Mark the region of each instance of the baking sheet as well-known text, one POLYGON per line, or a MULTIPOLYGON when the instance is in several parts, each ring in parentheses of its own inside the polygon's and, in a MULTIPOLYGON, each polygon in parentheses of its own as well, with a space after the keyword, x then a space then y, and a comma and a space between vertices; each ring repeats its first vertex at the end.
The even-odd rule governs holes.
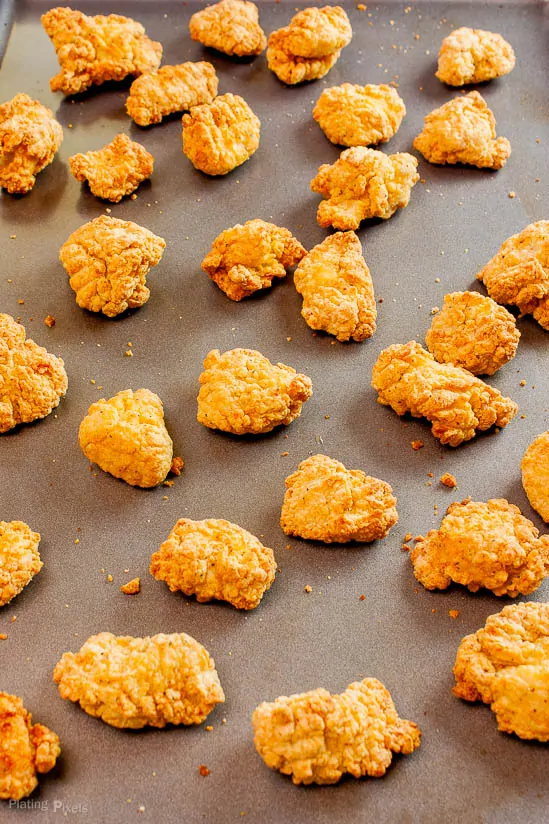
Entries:
MULTIPOLYGON (((164 63, 208 59, 217 67, 221 92, 242 94, 262 121, 261 146, 251 160, 223 179, 207 179, 182 155, 180 117, 148 130, 139 129, 124 115, 125 87, 111 86, 68 101, 50 92, 47 79, 59 70, 54 52, 40 25, 40 14, 55 3, 22 2, 1 4, 6 32, 11 8, 16 15, 0 75, 1 101, 23 90, 51 107, 64 128, 65 142, 28 197, 0 196, 1 236, 0 310, 20 317, 30 336, 64 358, 70 381, 68 395, 49 418, 1 437, 0 518, 25 520, 42 535, 43 571, 0 615, 0 688, 20 695, 36 720, 59 732, 63 750, 57 769, 41 779, 29 810, 0 807, 0 820, 54 822, 66 818, 94 822, 367 822, 405 824, 541 822, 547 820, 547 747, 498 733, 491 710, 453 698, 451 671, 459 641, 511 600, 458 589, 429 593, 415 582, 402 536, 436 527, 447 503, 465 498, 507 497, 541 528, 522 491, 519 464, 527 444, 548 426, 548 336, 530 317, 521 320, 519 353, 489 382, 520 403, 520 414, 502 433, 482 435, 455 450, 439 446, 422 420, 402 419, 378 404, 369 379, 379 351, 392 343, 424 338, 433 309, 448 291, 478 287, 474 275, 508 236, 548 214, 547 14, 544 3, 380 3, 362 11, 346 2, 355 38, 324 81, 287 89, 267 69, 264 55, 251 62, 230 60, 189 40, 188 18, 202 3, 122 1, 78 4, 87 13, 118 12, 136 17, 164 46, 164 63), (380 300, 377 333, 363 344, 339 344, 305 326, 291 276, 257 297, 233 304, 201 271, 200 263, 214 237, 227 227, 257 216, 289 227, 308 249, 326 237, 314 220, 319 199, 308 187, 319 165, 339 156, 310 116, 322 88, 344 82, 397 82, 409 113, 386 151, 409 151, 426 113, 454 94, 433 77, 441 38, 460 24, 500 31, 517 50, 517 68, 508 76, 481 87, 514 151, 506 167, 498 172, 432 167, 420 159, 421 183, 413 189, 410 206, 386 222, 371 222, 358 231, 380 300), (60 699, 50 676, 59 657, 101 630, 134 635, 184 631, 201 641, 214 656, 227 699, 201 727, 127 732, 115 730, 60 699), (253 749, 250 716, 258 702, 323 685, 334 693, 365 675, 378 677, 391 691, 401 716, 417 721, 423 731, 422 748, 411 757, 397 758, 384 779, 343 780, 339 786, 300 788, 266 767, 253 749), (281 571, 259 608, 246 615, 221 602, 205 605, 172 593, 148 574, 149 558, 181 516, 226 518, 252 531, 273 547, 281 571), (399 522, 387 539, 369 546, 332 547, 286 538, 277 525, 286 476, 316 451, 391 482, 398 498, 399 522), (311 376, 315 393, 296 422, 265 437, 239 439, 208 430, 196 422, 196 397, 202 360, 210 348, 252 347, 311 376), (57 255, 70 232, 108 208, 113 216, 136 221, 168 240, 164 259, 150 274, 151 300, 136 312, 112 321, 78 309, 57 255), (77 444, 78 424, 93 400, 144 385, 164 400, 167 425, 186 467, 171 489, 137 490, 88 465, 77 444), (141 141, 157 160, 152 181, 141 186, 137 198, 112 206, 95 198, 68 174, 67 158, 76 152, 100 148, 120 130, 141 141), (129 598, 118 587, 139 574, 142 594, 129 598), (438 477, 447 470, 457 476, 457 490, 442 488, 438 477), (55 328, 43 325, 47 313, 56 316, 55 328), (409 444, 417 438, 426 445, 416 453, 409 444), (199 776, 200 763, 211 769, 208 778, 199 776)), ((265 32, 286 24, 300 3, 259 3, 265 32)), ((547 581, 530 599, 548 598, 547 581)))

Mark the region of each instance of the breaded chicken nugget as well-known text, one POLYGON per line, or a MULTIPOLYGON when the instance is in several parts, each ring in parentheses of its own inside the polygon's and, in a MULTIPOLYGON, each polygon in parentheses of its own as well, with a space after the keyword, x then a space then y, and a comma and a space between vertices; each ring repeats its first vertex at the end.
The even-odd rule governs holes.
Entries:
POLYGON ((476 292, 453 292, 445 296, 443 308, 434 317, 430 328, 425 335, 428 349, 440 363, 450 363, 463 368, 475 375, 484 374, 492 375, 502 366, 514 357, 520 337, 520 333, 516 326, 515 318, 504 308, 491 299, 476 292))
POLYGON ((404 102, 394 88, 384 84, 380 85, 368 84, 364 86, 344 82, 342 85, 325 89, 320 96, 313 110, 313 116, 331 143, 347 146, 365 146, 387 142, 397 131, 406 113, 404 102))
POLYGON ((154 72, 144 73, 132 83, 126 105, 127 114, 139 125, 143 127, 158 123, 166 116, 188 110, 194 106, 211 102, 217 94, 218 80, 214 67, 208 62, 187 62, 172 66, 167 64, 154 72))
POLYGON ((11 194, 27 194, 33 187, 38 173, 51 163, 63 139, 63 129, 54 117, 51 110, 25 94, 18 94, 9 101, 0 106, 0 188, 4 188, 11 194))
POLYGON ((94 312, 101 312, 108 317, 114 317, 129 309, 139 308, 149 300, 150 292, 146 285, 146 278, 151 268, 160 262, 166 244, 164 240, 138 224, 103 215, 85 224, 71 234, 60 250, 60 260, 70 277, 69 284, 76 294, 76 301, 79 306, 94 312))
POLYGON ((221 0, 221 1, 193 14, 189 22, 189 28, 192 40, 201 42, 204 46, 215 49, 226 54, 241 57, 258 55, 264 50, 267 42, 265 34, 259 23, 259 12, 257 6, 248 0, 221 0))
POLYGON ((249 610, 258 606, 264 594, 271 586, 275 578, 276 564, 272 549, 266 547, 253 535, 241 527, 222 519, 210 519, 198 521, 183 518, 178 521, 165 542, 151 557, 150 573, 157 579, 165 581, 172 592, 181 591, 186 595, 195 595, 198 602, 206 602, 215 599, 227 601, 237 608, 249 610))
POLYGON ((258 351, 236 348, 222 354, 216 349, 209 352, 204 362, 204 371, 200 376, 201 387, 198 396, 198 407, 197 420, 205 426, 239 435, 246 434, 263 434, 282 424, 288 425, 301 414, 302 405, 312 394, 311 380, 294 369, 281 363, 273 364, 258 351))
POLYGON ((114 14, 89 16, 68 7, 59 7, 48 10, 41 18, 43 26, 56 51, 61 70, 50 82, 51 91, 62 91, 66 96, 83 92, 92 85, 100 85, 106 81, 120 81, 129 75, 137 76, 147 71, 153 71, 158 68, 162 57, 162 45, 148 38, 142 25, 133 19, 114 14))
POLYGON ((522 459, 521 466, 523 486, 532 507, 542 517, 545 522, 549 524, 549 430, 538 436, 528 447, 522 459))
POLYGON ((147 726, 162 728, 169 724, 200 724, 218 704, 225 700, 214 662, 205 648, 193 638, 185 633, 159 634, 149 637, 116 636, 108 632, 103 632, 89 638, 77 653, 66 652, 54 669, 53 678, 63 699, 78 702, 84 711, 114 727, 137 729, 147 726))
POLYGON ((399 416, 409 412, 414 417, 424 417, 432 423, 432 434, 444 444, 456 446, 474 437, 477 431, 484 431, 493 426, 504 427, 511 421, 518 411, 518 406, 510 399, 502 396, 500 392, 465 370, 451 364, 440 364, 414 340, 404 345, 394 344, 382 351, 372 370, 372 385, 379 393, 378 403, 390 406, 399 416))
POLYGON ((22 591, 43 566, 38 549, 41 534, 33 532, 26 523, 19 521, 5 522, 0 520, 0 607, 4 606, 22 591))
POLYGON ((405 208, 408 204, 412 188, 419 179, 417 172, 418 159, 407 153, 387 155, 379 151, 362 147, 353 147, 342 152, 338 160, 333 163, 320 166, 317 175, 311 182, 312 191, 320 193, 326 200, 320 203, 317 213, 317 220, 320 226, 344 230, 357 229, 363 220, 376 217, 386 219, 390 218, 398 208, 405 208))
POLYGON ((25 708, 22 701, 19 697, 0 691, 0 799, 20 800, 30 795, 38 784, 37 773, 43 774, 52 770, 61 751, 58 736, 44 725, 32 723, 32 716, 25 708))
POLYGON ((50 353, 30 339, 26 339, 25 328, 7 314, 0 314, 0 433, 4 433, 21 423, 28 423, 47 416, 57 406, 67 390, 68 382, 63 360, 50 353))
POLYGON ((477 275, 478 279, 483 282, 490 296, 500 304, 516 305, 522 314, 531 314, 544 329, 549 329, 549 221, 542 220, 529 225, 519 233, 509 238, 504 242, 499 251, 484 267, 477 275))
POLYGON ((267 57, 268 67, 276 75, 279 80, 287 85, 293 85, 307 81, 312 81, 324 77, 337 61, 341 53, 340 49, 321 58, 308 58, 296 56, 289 50, 288 41, 288 27, 272 32, 268 40, 267 57))
POLYGON ((352 40, 352 29, 348 16, 344 9, 338 6, 326 6, 322 8, 312 7, 303 9, 295 14, 287 27, 287 37, 286 42, 289 52, 296 57, 313 58, 320 58, 327 57, 347 46, 352 40))
POLYGON ((495 714, 500 732, 514 733, 521 738, 549 742, 549 603, 526 602, 505 606, 500 613, 489 616, 484 627, 463 639, 459 647, 454 668, 456 683, 453 691, 456 696, 468 701, 482 701, 490 706, 495 714))
POLYGON ((152 175, 154 164, 154 158, 140 143, 134 142, 126 135, 121 132, 112 141, 100 150, 77 154, 69 158, 69 167, 72 175, 80 182, 87 181, 91 192, 98 197, 117 203, 124 197, 134 192, 143 181, 152 175))
POLYGON ((347 470, 342 463, 320 453, 306 459, 299 464, 298 470, 285 479, 286 491, 281 513, 280 525, 286 534, 327 543, 346 543, 351 541, 368 542, 384 538, 398 519, 396 500, 388 483, 370 476, 359 470, 347 470))
POLYGON ((252 717, 255 747, 267 766, 291 777, 294 784, 335 784, 346 772, 356 778, 366 775, 373 777, 383 777, 391 763, 393 753, 411 754, 420 744, 421 733, 416 724, 399 717, 389 692, 376 678, 367 678, 353 683, 342 693, 333 695, 321 687, 306 693, 280 697, 271 703, 262 703, 255 710, 252 717))
POLYGON ((243 98, 229 93, 215 98, 212 103, 194 106, 189 113, 183 116, 183 151, 196 168, 211 176, 225 175, 249 159, 258 148, 260 136, 260 121, 243 98))
POLYGON ((341 341, 355 340, 360 341, 372 336, 376 328, 376 305, 371 275, 362 254, 362 247, 359 239, 354 232, 335 232, 313 248, 301 261, 294 274, 294 282, 297 290, 303 297, 302 315, 312 329, 325 331, 336 336, 341 341))
POLYGON ((462 27, 451 32, 442 42, 438 58, 437 78, 448 85, 459 86, 487 81, 507 74, 515 67, 515 56, 512 46, 499 34, 467 27, 462 27))
POLYGON ((227 296, 233 300, 238 301, 252 294, 258 290, 270 287, 274 278, 285 277, 287 269, 296 265, 306 254, 305 249, 288 229, 254 218, 243 225, 239 224, 222 232, 213 242, 211 250, 202 261, 202 268, 227 296))
POLYGON ((504 166, 511 153, 511 145, 505 137, 496 137, 496 119, 482 96, 476 90, 449 101, 426 116, 423 130, 415 139, 413 145, 431 164, 455 164, 459 163, 484 168, 499 169, 504 166))
POLYGON ((530 521, 521 514, 519 509, 504 499, 492 499, 487 502, 473 502, 468 499, 450 505, 439 529, 429 531, 426 537, 419 540, 410 555, 416 578, 428 589, 445 589, 453 582, 466 586, 473 593, 484 587, 499 596, 504 595, 515 597, 533 592, 549 573, 549 535, 538 538, 539 532, 530 521))

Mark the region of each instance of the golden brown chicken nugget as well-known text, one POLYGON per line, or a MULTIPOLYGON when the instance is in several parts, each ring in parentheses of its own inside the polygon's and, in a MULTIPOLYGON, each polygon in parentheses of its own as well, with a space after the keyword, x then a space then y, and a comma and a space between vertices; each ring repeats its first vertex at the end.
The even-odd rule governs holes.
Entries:
POLYGON ((438 58, 437 78, 448 85, 459 86, 487 81, 507 74, 515 67, 515 55, 512 47, 500 34, 478 29, 472 29, 468 27, 462 27, 451 32, 442 42, 438 58))
POLYGON ((293 17, 287 27, 286 45, 289 52, 296 57, 311 58, 319 58, 328 57, 348 45, 352 38, 352 28, 347 14, 344 9, 338 6, 326 6, 322 8, 310 7, 297 12, 293 17))
POLYGON ((5 606, 22 591, 43 566, 38 549, 41 534, 33 532, 26 523, 19 521, 5 522, 0 520, 0 607, 5 606))
POLYGON ((308 58, 296 56, 290 52, 287 44, 288 36, 288 27, 272 32, 268 39, 267 58, 268 66, 280 81, 288 85, 293 85, 304 82, 316 80, 324 77, 337 61, 342 51, 338 50, 326 56, 318 58, 308 58))
POLYGON ((120 133, 108 144, 100 150, 77 154, 69 158, 69 167, 72 175, 80 182, 87 181, 91 192, 98 197, 117 203, 124 197, 135 191, 143 181, 151 176, 154 168, 154 157, 140 144, 131 140, 127 135, 120 133))
POLYGON ((132 83, 126 105, 127 114, 139 125, 143 127, 158 123, 166 116, 188 110, 194 106, 211 102, 216 97, 218 88, 218 79, 214 68, 209 62, 187 62, 172 66, 167 64, 154 72, 145 72, 132 83))
POLYGON ((380 85, 368 84, 364 86, 344 82, 342 85, 325 89, 320 96, 313 110, 313 116, 331 143, 347 146, 367 146, 387 142, 397 131, 406 113, 404 102, 394 88, 384 84, 380 85))
POLYGON ((545 522, 549 524, 549 430, 535 438, 525 452, 521 463, 522 483, 532 508, 542 517, 545 522))
POLYGON ((241 57, 258 55, 266 48, 266 37, 259 23, 259 12, 257 6, 248 0, 222 0, 195 13, 190 17, 189 28, 192 39, 201 42, 204 46, 215 49, 226 54, 241 57))

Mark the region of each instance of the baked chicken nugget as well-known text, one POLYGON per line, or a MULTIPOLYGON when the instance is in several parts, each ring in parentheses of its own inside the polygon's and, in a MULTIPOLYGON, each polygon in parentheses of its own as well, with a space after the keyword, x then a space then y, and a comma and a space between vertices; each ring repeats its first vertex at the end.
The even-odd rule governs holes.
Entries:
POLYGON ((31 339, 27 339, 24 327, 7 314, 0 314, 0 433, 4 433, 21 423, 28 423, 47 416, 57 406, 67 390, 68 382, 63 360, 48 352, 31 339))
POLYGON ((351 541, 368 542, 384 538, 398 520, 396 501, 390 485, 359 470, 347 470, 342 463, 320 453, 306 459, 299 464, 298 470, 285 479, 286 491, 281 513, 280 525, 286 534, 327 543, 346 543, 351 541))
POLYGON ((379 85, 369 84, 364 86, 348 83, 326 89, 321 94, 313 110, 313 116, 331 143, 347 146, 366 146, 387 142, 397 131, 406 113, 404 102, 394 88, 384 84, 379 85))
POLYGON ((260 121, 243 98, 229 93, 215 98, 211 103, 194 106, 189 113, 183 116, 183 151, 196 168, 205 173, 214 176, 225 175, 249 159, 258 148, 260 136, 260 121))
POLYGON ((69 276, 69 284, 76 294, 76 303, 81 307, 94 312, 101 312, 108 317, 114 317, 129 309, 139 308, 147 302, 151 293, 146 284, 146 278, 151 268, 159 263, 166 245, 164 239, 135 223, 103 215, 83 225, 72 234, 60 249, 60 260, 69 276))
POLYGON ((33 532, 26 523, 19 521, 5 522, 0 520, 0 607, 4 606, 22 591, 43 566, 38 549, 41 534, 33 532))
POLYGON ((274 277, 283 278, 287 269, 296 265, 306 254, 305 248, 294 238, 289 230, 264 221, 260 219, 254 219, 225 230, 214 240, 211 250, 202 261, 202 268, 227 296, 236 302, 259 290, 271 287, 274 277))
POLYGON ((312 7, 303 9, 295 14, 287 27, 287 47, 291 54, 297 57, 310 58, 320 58, 327 57, 340 50, 349 44, 352 38, 352 28, 347 14, 344 9, 338 6, 326 6, 322 8, 312 7))
POLYGON ((0 188, 4 188, 11 194, 27 194, 33 187, 38 173, 51 163, 63 139, 63 129, 54 117, 51 110, 24 93, 16 95, 9 101, 0 106, 0 188))
POLYGON ((100 150, 77 154, 69 158, 69 167, 72 175, 80 182, 87 181, 91 192, 98 197, 117 203, 124 197, 134 192, 143 181, 152 175, 154 164, 154 158, 140 143, 132 141, 127 135, 120 133, 112 141, 100 150))
POLYGON ((430 163, 443 165, 459 163, 484 168, 499 169, 504 166, 511 153, 511 145, 505 137, 496 137, 496 119, 482 96, 476 90, 465 95, 449 101, 426 116, 423 130, 415 139, 413 145, 430 163))
POLYGON ((197 12, 192 15, 189 24, 190 35, 193 40, 201 42, 204 46, 215 49, 226 54, 239 57, 259 55, 265 48, 267 41, 263 30, 259 24, 259 12, 257 6, 248 0, 223 0, 197 12))
POLYGON ((451 32, 442 42, 438 58, 437 78, 448 85, 459 86, 487 81, 507 74, 515 67, 515 55, 512 47, 500 34, 467 27, 462 27, 451 32))
POLYGON ((58 736, 44 725, 32 723, 32 716, 25 708, 22 701, 19 697, 0 691, 0 799, 20 800, 30 795, 38 784, 37 773, 43 774, 52 770, 61 751, 58 736))
POLYGON ((532 508, 542 517, 545 522, 549 524, 549 430, 538 436, 528 447, 521 461, 522 483, 532 508))
POLYGON ((333 695, 321 687, 306 693, 279 697, 273 703, 261 703, 253 712, 254 743, 257 751, 267 766, 291 777, 294 784, 335 784, 347 773, 358 779, 363 775, 382 777, 392 762, 393 753, 411 754, 420 744, 421 733, 416 724, 399 717, 389 691, 375 678, 366 678, 359 682, 353 682, 343 693, 333 695))
POLYGON ((246 434, 263 434, 282 424, 288 425, 301 414, 302 404, 312 396, 311 379, 282 363, 273 364, 258 351, 240 348, 236 348, 222 354, 216 349, 209 352, 204 362, 204 371, 200 376, 201 387, 198 396, 198 407, 197 420, 205 426, 239 435, 246 434))
POLYGON ((340 49, 321 58, 307 58, 297 56, 290 52, 288 45, 288 27, 273 31, 268 39, 267 58, 268 66, 280 81, 289 86, 308 81, 312 81, 324 77, 337 61, 341 53, 340 49))
POLYGON ((239 609, 253 609, 258 606, 264 594, 271 586, 275 578, 276 564, 272 549, 266 547, 253 535, 239 526, 222 519, 210 519, 198 521, 183 518, 178 521, 165 542, 151 558, 150 572, 156 579, 165 581, 172 592, 181 591, 186 595, 195 595, 198 602, 205 602, 215 599, 227 601, 239 609))
POLYGON ((417 172, 418 159, 407 153, 388 155, 373 149, 357 146, 343 151, 336 162, 320 166, 318 173, 311 183, 311 190, 320 194, 326 199, 318 206, 317 219, 320 226, 326 228, 330 226, 342 230, 357 229, 363 220, 375 217, 389 219, 397 210, 408 205, 412 188, 419 179, 417 172))
POLYGON ((54 669, 53 678, 63 699, 78 702, 84 711, 114 727, 137 729, 147 726, 162 728, 169 724, 201 724, 218 703, 223 703, 225 698, 213 660, 205 648, 193 638, 185 633, 159 634, 149 637, 116 636, 108 632, 102 632, 89 638, 77 653, 66 652, 54 669))
POLYGON ((500 732, 514 733, 521 738, 549 742, 549 604, 529 602, 506 605, 500 613, 489 616, 484 627, 463 639, 458 650, 454 670, 456 682, 453 691, 456 696, 468 701, 482 701, 490 706, 495 714, 500 732))
POLYGON ((355 340, 360 341, 372 336, 376 328, 376 305, 370 272, 363 257, 360 240, 353 231, 335 233, 313 248, 301 261, 294 274, 294 282, 297 290, 303 297, 302 315, 311 329, 327 331, 341 341, 355 340))
POLYGON ((92 85, 100 85, 106 81, 120 81, 130 75, 138 76, 144 72, 157 70, 162 57, 162 47, 160 43, 151 40, 146 36, 144 27, 136 21, 116 14, 89 16, 68 7, 56 7, 42 15, 42 24, 56 51, 61 70, 50 82, 51 91, 62 91, 66 96, 83 92, 92 85))
POLYGON ((493 426, 504 427, 511 421, 518 411, 518 406, 510 399, 502 396, 500 392, 465 370, 451 364, 440 364, 414 340, 404 345, 394 344, 382 351, 372 370, 372 386, 379 392, 378 403, 390 406, 399 416, 409 412, 414 417, 424 417, 432 423, 432 434, 444 444, 456 446, 474 437, 477 431, 484 431, 493 426))
POLYGON ((482 588, 490 590, 496 595, 515 597, 532 593, 549 573, 549 535, 538 538, 539 532, 530 521, 521 514, 519 509, 504 499, 492 499, 487 502, 473 502, 468 499, 450 505, 439 529, 429 531, 427 536, 418 541, 410 555, 416 578, 428 589, 445 589, 453 582, 466 586, 473 593, 482 588))
POLYGON ((521 314, 531 314, 544 329, 549 329, 549 221, 543 220, 529 225, 519 233, 509 238, 504 242, 499 251, 483 268, 477 275, 478 279, 483 282, 490 296, 500 304, 516 305, 521 314))
POLYGON ((217 94, 218 80, 214 67, 208 62, 187 62, 176 65, 166 65, 154 72, 145 72, 132 83, 126 105, 127 112, 136 124, 143 127, 159 123, 168 115, 188 110, 194 106, 211 102, 217 94))

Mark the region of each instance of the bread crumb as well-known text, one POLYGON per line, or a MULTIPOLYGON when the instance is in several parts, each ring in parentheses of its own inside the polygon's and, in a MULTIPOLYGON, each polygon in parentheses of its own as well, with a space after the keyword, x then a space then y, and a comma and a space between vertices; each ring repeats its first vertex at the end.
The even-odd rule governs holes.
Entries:
POLYGON ((526 380, 521 380, 520 382, 520 386, 524 387, 525 385, 526 387, 526 380))
POLYGON ((107 577, 107 581, 110 583, 113 582, 113 577, 110 573, 107 577))
POLYGON ((412 448, 416 451, 420 449, 424 446, 424 443, 420 440, 415 440, 411 442, 411 444, 412 448))
POLYGON ((363 601, 364 601, 366 596, 363 594, 360 595, 360 600, 363 601))
POLYGON ((449 615, 452 619, 456 619, 459 615, 460 614, 459 610, 454 609, 450 609, 448 613, 449 615))
POLYGON ((213 727, 212 725, 209 725, 205 727, 206 731, 211 732, 212 732, 214 728, 213 727))
POLYGON ((0 640, 7 640, 8 637, 7 634, 3 633, 0 633, 0 640))
POLYGON ((285 457, 289 455, 289 452, 287 451, 281 453, 281 456, 285 457))
POLYGON ((455 478, 452 474, 448 473, 444 473, 440 479, 441 483, 447 487, 453 488, 457 486, 457 482, 455 478))
POLYGON ((516 193, 514 191, 510 191, 508 194, 508 197, 512 199, 516 197, 516 193))
POLYGON ((199 772, 201 776, 205 777, 209 775, 210 771, 206 765, 199 765, 199 772))
POLYGON ((44 321, 45 325, 51 328, 51 327, 55 326, 55 317, 49 314, 45 317, 44 321))
POLYGON ((179 455, 173 458, 170 469, 170 472, 176 476, 180 476, 184 463, 183 459, 179 455))
POLYGON ((126 594, 132 595, 140 592, 140 578, 136 577, 120 587, 120 591, 126 594))
POLYGON ((411 540, 413 536, 412 535, 411 533, 406 533, 406 535, 404 537, 404 542, 407 542, 411 540))
POLYGON ((304 590, 307 594, 308 593, 312 592, 312 587, 309 585, 305 585, 304 590))
POLYGON ((411 548, 410 547, 408 544, 405 543, 401 546, 401 550, 404 552, 409 552, 411 548))

